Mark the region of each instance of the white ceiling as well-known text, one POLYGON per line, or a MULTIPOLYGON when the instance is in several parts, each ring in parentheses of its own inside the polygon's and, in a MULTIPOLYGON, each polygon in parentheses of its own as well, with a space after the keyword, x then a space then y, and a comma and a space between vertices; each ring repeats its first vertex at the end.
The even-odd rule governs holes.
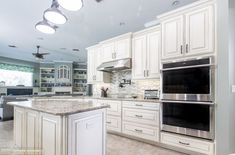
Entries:
POLYGON ((68 18, 68 22, 60 27, 54 35, 49 35, 38 32, 34 27, 37 22, 41 21, 44 10, 50 7, 52 0, 6 0, 1 1, 0 10, 0 56, 20 59, 22 60, 35 61, 31 53, 36 51, 36 45, 42 45, 42 52, 50 52, 50 55, 46 56, 45 61, 61 60, 80 61, 86 61, 86 52, 85 48, 108 38, 128 32, 134 32, 143 29, 145 23, 154 20, 156 16, 160 14, 195 1, 197 0, 180 0, 180 4, 176 6, 171 5, 174 0, 104 0, 100 3, 96 3, 95 0, 84 0, 84 6, 80 11, 74 12, 70 12, 60 8, 68 18), (80 52, 73 52, 72 48, 79 48, 80 52), (9 48, 8 45, 16 45, 18 48, 9 48), (120 26, 120 22, 124 22, 125 26, 120 26), (43 38, 43 40, 37 39, 39 38, 43 38), (60 49, 62 48, 66 48, 66 50, 60 49))

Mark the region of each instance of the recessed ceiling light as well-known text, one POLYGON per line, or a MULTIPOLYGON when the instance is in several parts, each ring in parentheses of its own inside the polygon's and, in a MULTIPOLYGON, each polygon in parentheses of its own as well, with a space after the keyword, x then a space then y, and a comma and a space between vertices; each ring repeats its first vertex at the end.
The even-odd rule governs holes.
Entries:
POLYGON ((44 40, 44 38, 40 37, 36 38, 39 40, 44 40))
POLYGON ((71 49, 76 52, 81 51, 78 49, 71 49))
POLYGON ((172 6, 176 6, 180 4, 180 1, 176 0, 177 1, 173 1, 172 6))
POLYGON ((83 4, 83 0, 58 0, 59 5, 65 9, 66 9, 70 11, 77 11, 82 8, 83 4))
POLYGON ((50 34, 54 34, 56 31, 56 27, 49 24, 46 20, 45 18, 43 21, 39 22, 35 25, 35 28, 39 31, 43 33, 50 34))
POLYGON ((125 22, 120 22, 119 25, 121 26, 125 26, 125 22))
POLYGON ((13 45, 8 45, 8 47, 13 48, 17 48, 17 46, 13 45))
POLYGON ((59 5, 60 4, 56 3, 58 2, 53 0, 53 2, 51 8, 47 9, 44 13, 44 17, 49 21, 55 24, 65 24, 67 20, 66 16, 58 9, 59 5))

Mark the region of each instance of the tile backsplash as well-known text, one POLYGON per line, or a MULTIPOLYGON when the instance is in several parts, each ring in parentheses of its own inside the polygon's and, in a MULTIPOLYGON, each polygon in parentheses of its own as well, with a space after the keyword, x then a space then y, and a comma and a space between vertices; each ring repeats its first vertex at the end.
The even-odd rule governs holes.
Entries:
POLYGON ((93 95, 98 97, 101 93, 101 87, 109 88, 108 93, 109 96, 127 96, 136 95, 140 98, 142 98, 144 93, 144 90, 149 89, 159 89, 160 87, 160 79, 156 79, 140 80, 132 80, 130 85, 128 84, 124 85, 124 87, 119 87, 120 82, 124 79, 129 80, 131 80, 131 71, 120 71, 122 72, 118 72, 112 73, 111 78, 111 83, 100 83, 93 85, 93 95))

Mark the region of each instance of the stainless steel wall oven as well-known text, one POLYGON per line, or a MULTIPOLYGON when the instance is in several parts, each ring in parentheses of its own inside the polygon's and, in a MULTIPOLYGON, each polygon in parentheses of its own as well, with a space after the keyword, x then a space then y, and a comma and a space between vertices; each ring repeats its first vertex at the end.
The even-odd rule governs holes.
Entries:
POLYGON ((215 122, 214 109, 214 79, 215 75, 214 66, 214 61, 212 57, 208 57, 210 58, 206 58, 180 62, 166 63, 162 65, 161 79, 162 91, 161 97, 162 107, 161 114, 162 112, 162 130, 164 131, 182 134, 207 139, 214 139, 214 126, 215 122))
POLYGON ((211 76, 215 74, 214 73, 213 61, 212 57, 203 59, 187 61, 173 63, 169 63, 163 64, 162 75, 162 99, 171 100, 197 101, 210 102, 214 100, 214 76, 211 76))

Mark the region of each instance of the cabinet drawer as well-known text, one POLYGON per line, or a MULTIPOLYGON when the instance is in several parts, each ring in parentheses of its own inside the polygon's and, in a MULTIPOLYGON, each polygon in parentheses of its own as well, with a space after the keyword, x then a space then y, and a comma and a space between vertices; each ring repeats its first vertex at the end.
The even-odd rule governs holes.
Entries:
POLYGON ((170 145, 181 148, 192 151, 204 154, 213 155, 214 151, 214 144, 213 142, 209 142, 204 140, 200 140, 193 138, 183 136, 179 135, 172 134, 166 133, 161 133, 161 142, 165 144, 170 145))
POLYGON ((125 134, 133 136, 140 138, 157 142, 159 141, 159 128, 145 125, 142 125, 134 123, 127 122, 123 121, 122 126, 122 132, 125 134))
POLYGON ((110 107, 111 108, 107 108, 107 114, 110 115, 121 116, 121 114, 122 102, 120 101, 106 100, 98 100, 99 103, 104 103, 109 105, 110 107))
POLYGON ((145 102, 127 101, 123 101, 123 107, 130 108, 144 109, 155 110, 159 110, 160 106, 160 103, 145 102))
POLYGON ((108 115, 107 114, 106 123, 107 130, 112 131, 121 132, 121 117, 116 116, 112 116, 108 115))
POLYGON ((149 110, 135 109, 123 108, 122 115, 123 116, 123 120, 138 123, 149 125, 155 126, 159 126, 159 113, 156 109, 156 111, 149 110))

